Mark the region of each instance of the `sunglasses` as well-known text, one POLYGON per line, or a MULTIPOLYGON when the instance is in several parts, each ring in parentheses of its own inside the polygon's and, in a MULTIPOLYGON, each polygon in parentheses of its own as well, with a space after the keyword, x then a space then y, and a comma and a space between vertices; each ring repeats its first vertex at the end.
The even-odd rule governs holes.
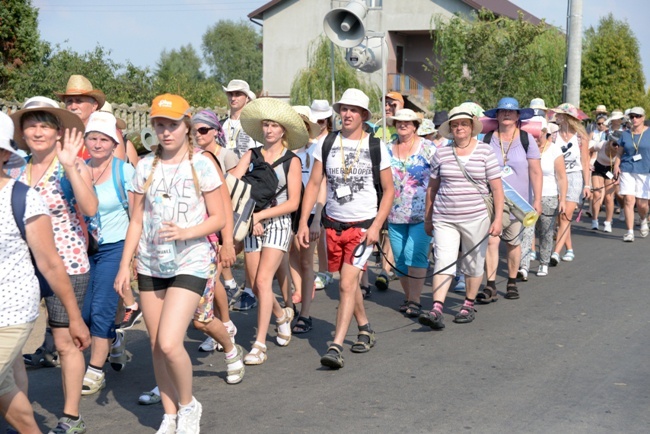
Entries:
POLYGON ((597 125, 599 126, 603 126, 604 124, 604 122, 598 122, 597 125))
POLYGON ((630 114, 627 116, 631 119, 640 118, 644 117, 642 115, 634 114, 630 114))
POLYGON ((387 101, 385 105, 387 106, 391 106, 389 107, 395 108, 397 107, 397 103, 392 103, 392 104, 388 102, 387 101))
POLYGON ((208 127, 199 127, 201 128, 197 128, 195 131, 202 135, 204 135, 208 133, 209 131, 214 130, 214 128, 208 127))

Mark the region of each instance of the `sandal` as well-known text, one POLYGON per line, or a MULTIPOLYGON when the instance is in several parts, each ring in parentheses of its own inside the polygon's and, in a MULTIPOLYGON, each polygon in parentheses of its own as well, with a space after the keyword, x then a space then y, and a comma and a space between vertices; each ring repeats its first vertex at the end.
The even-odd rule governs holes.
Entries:
POLYGON ((386 291, 388 288, 390 278, 389 277, 386 273, 382 271, 376 278, 375 282, 375 286, 378 290, 382 291, 386 291))
POLYGON ((366 286, 362 285, 360 287, 363 298, 365 299, 369 298, 371 294, 371 290, 369 286, 366 286))
POLYGON ((312 330, 312 321, 311 317, 305 317, 299 316, 296 322, 293 327, 292 334, 303 334, 308 332, 312 330))
POLYGON ((138 399, 138 403, 141 405, 150 405, 157 404, 161 402, 161 398, 159 394, 155 392, 159 389, 157 387, 150 391, 142 392, 138 399))
POLYGON ((235 345, 237 352, 236 356, 231 359, 225 359, 227 366, 227 375, 226 380, 227 384, 236 384, 240 383, 243 379, 245 372, 245 368, 242 363, 238 368, 232 366, 235 364, 242 361, 244 354, 244 349, 239 345, 235 345))
POLYGON ((370 331, 360 330, 357 337, 357 341, 352 345, 350 350, 355 353, 365 353, 369 351, 375 344, 376 340, 376 336, 374 331, 370 331))
POLYGON ((256 342, 251 350, 244 358, 244 365, 261 365, 268 359, 266 354, 267 348, 261 345, 256 342))
POLYGON ((504 296, 505 299, 511 299, 511 300, 520 298, 517 285, 515 283, 511 283, 509 284, 508 284, 506 289, 506 293, 504 296))
POLYGON ((459 324, 468 323, 472 322, 475 318, 475 314, 476 310, 472 307, 464 305, 460 307, 460 311, 455 315, 454 322, 459 324))
POLYGON ((487 304, 498 301, 498 294, 496 288, 489 286, 485 286, 482 291, 478 293, 476 298, 476 302, 480 304, 487 304))
POLYGON ((401 305, 399 307, 399 312, 404 313, 408 310, 409 305, 409 301, 405 299, 401 305))
POLYGON ((418 318, 418 322, 423 325, 428 326, 434 330, 441 330, 445 328, 445 325, 443 321, 443 317, 442 313, 434 309, 429 312, 422 313, 418 318))
POLYGON ((291 333, 291 329, 289 329, 289 334, 284 334, 280 332, 279 326, 289 323, 290 324, 293 319, 295 315, 295 305, 294 308, 286 307, 283 309, 284 313, 283 317, 275 321, 277 325, 276 330, 277 336, 276 341, 280 346, 286 346, 290 343, 292 335, 291 333), (278 338, 285 340, 287 342, 280 343, 277 339, 278 338))
POLYGON ((422 312, 421 308, 422 308, 421 304, 413 301, 409 301, 407 306, 407 310, 404 312, 407 317, 412 318, 416 318, 420 316, 422 312))
POLYGON ((343 368, 344 364, 344 360, 342 356, 342 351, 337 347, 333 345, 328 347, 326 354, 321 357, 320 361, 321 365, 328 367, 332 369, 339 369, 343 368))

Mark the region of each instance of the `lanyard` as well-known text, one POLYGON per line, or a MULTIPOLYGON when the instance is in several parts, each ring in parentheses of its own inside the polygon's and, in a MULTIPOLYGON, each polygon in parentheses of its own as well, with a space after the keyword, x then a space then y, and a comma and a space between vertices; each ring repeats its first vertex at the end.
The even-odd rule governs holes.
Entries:
POLYGON ((228 139, 228 145, 230 149, 235 149, 236 147, 236 140, 238 136, 241 129, 241 123, 239 126, 235 127, 231 126, 232 123, 230 119, 228 119, 228 129, 230 133, 230 137, 228 139))
POLYGON ((645 132, 645 128, 640 134, 638 142, 635 142, 634 139, 635 134, 631 131, 632 142, 635 149, 635 154, 638 154, 639 147, 644 133, 645 132))
MULTIPOLYGON (((50 165, 46 171, 38 180, 36 184, 42 179, 49 179, 54 171, 55 162, 58 167, 58 158, 55 156, 50 165)), ((32 162, 31 158, 28 164, 26 176, 27 176, 27 184, 31 187, 35 187, 35 185, 32 185, 32 162)))
POLYGON ((517 128, 516 127, 511 138, 511 140, 508 145, 508 147, 504 152, 503 142, 502 144, 501 138, 501 134, 499 131, 499 143, 502 155, 503 163, 505 165, 507 165, 508 158, 507 157, 508 154, 512 144, 514 141, 515 136, 517 132, 517 128))
POLYGON ((361 137, 357 145, 356 153, 355 158, 350 167, 346 167, 345 158, 342 135, 339 133, 340 144, 341 150, 341 164, 343 171, 343 176, 344 182, 347 182, 347 177, 351 171, 353 167, 357 164, 359 158, 361 145, 363 138, 363 131, 361 137))

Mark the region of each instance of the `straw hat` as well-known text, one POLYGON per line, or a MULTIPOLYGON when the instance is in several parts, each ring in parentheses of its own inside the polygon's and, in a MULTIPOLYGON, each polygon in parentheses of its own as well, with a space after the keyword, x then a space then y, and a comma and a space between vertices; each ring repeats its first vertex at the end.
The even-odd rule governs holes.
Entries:
POLYGON ((332 116, 333 112, 332 108, 327 100, 313 100, 311 107, 312 114, 316 121, 329 118, 332 116))
POLYGON ((81 75, 71 75, 67 83, 66 90, 55 94, 63 101, 66 96, 88 96, 96 100, 98 104, 98 107, 102 107, 106 100, 104 93, 98 89, 94 89, 90 81, 85 77, 81 75))
POLYGON ((116 127, 116 118, 111 113, 100 111, 94 112, 90 115, 86 128, 85 134, 93 132, 99 132, 111 138, 115 143, 119 143, 116 127))
POLYGON ((10 156, 6 163, 4 163, 3 168, 8 169, 16 168, 25 165, 25 159, 21 157, 19 153, 13 148, 11 144, 14 134, 14 125, 10 117, 0 110, 0 150, 5 150, 10 152, 10 156))
POLYGON ((19 149, 27 151, 29 149, 24 139, 20 121, 23 115, 29 112, 47 112, 57 117, 62 126, 62 132, 67 129, 77 128, 77 132, 84 133, 85 128, 81 118, 75 114, 67 110, 60 108, 57 102, 49 98, 41 96, 37 96, 28 99, 23 105, 21 109, 10 115, 15 127, 14 136, 14 140, 18 145, 19 149))
POLYGON ((470 113, 465 109, 468 108, 461 105, 450 110, 448 115, 449 119, 440 126, 438 130, 440 135, 446 138, 453 139, 449 125, 452 120, 463 119, 468 119, 472 120, 472 137, 476 136, 483 130, 483 125, 479 119, 471 113, 470 113))
POLYGON ((601 113, 606 114, 608 113, 607 109, 605 105, 598 105, 594 111, 591 113, 595 114, 599 114, 601 113))
POLYGON ((396 112, 394 116, 390 116, 389 119, 396 121, 406 121, 406 122, 410 121, 415 124, 416 130, 422 122, 422 118, 419 117, 413 110, 409 109, 401 109, 396 112))
POLYGON ((509 97, 505 97, 498 101, 497 107, 489 110, 485 111, 484 116, 491 118, 496 118, 498 110, 508 110, 517 111, 519 114, 519 120, 526 120, 534 116, 534 110, 530 108, 520 108, 519 103, 515 98, 509 97))
POLYGON ((266 97, 255 100, 247 104, 241 112, 240 119, 242 127, 246 133, 256 141, 261 143, 265 143, 262 125, 262 121, 269 120, 277 123, 283 126, 286 131, 285 137, 289 145, 290 150, 298 149, 306 144, 310 138, 302 118, 289 104, 280 100, 266 97))
POLYGON ((236 80, 238 79, 229 81, 227 88, 222 86, 224 92, 233 92, 237 91, 245 93, 251 101, 255 100, 256 98, 255 94, 250 90, 250 86, 246 81, 242 80, 236 80))
POLYGON ((306 106, 293 106, 293 108, 309 126, 308 131, 310 140, 316 138, 320 133, 320 127, 317 122, 314 118, 310 107, 306 106))
MULTIPOLYGON (((98 110, 101 112, 111 113, 110 114, 114 115, 114 110, 111 104, 107 102, 98 110)), ((116 118, 116 125, 120 130, 124 130, 128 127, 127 126, 125 121, 119 118, 116 118)))

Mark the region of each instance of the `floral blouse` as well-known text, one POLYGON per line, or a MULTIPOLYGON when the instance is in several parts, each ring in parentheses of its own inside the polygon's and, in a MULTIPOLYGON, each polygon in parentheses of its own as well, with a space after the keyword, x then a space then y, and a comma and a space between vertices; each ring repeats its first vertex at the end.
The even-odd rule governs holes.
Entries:
POLYGON ((395 190, 395 197, 388 218, 388 223, 399 224, 416 224, 424 221, 426 191, 431 173, 431 159, 436 151, 436 147, 431 141, 421 138, 416 151, 404 161, 395 157, 393 151, 394 142, 387 146, 390 158, 395 190))

